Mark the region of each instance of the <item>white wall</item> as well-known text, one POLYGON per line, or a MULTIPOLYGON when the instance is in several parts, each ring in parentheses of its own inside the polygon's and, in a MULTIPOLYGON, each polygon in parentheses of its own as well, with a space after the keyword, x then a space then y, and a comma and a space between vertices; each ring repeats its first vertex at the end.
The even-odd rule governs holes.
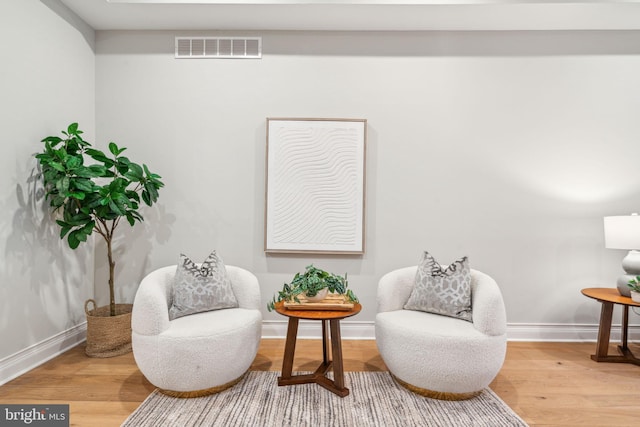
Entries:
POLYGON ((58 133, 73 121, 79 121, 89 140, 93 140, 95 124, 95 55, 93 49, 93 32, 84 27, 70 26, 73 17, 55 2, 31 0, 0 1, 0 38, 3 42, 0 76, 0 121, 3 139, 0 160, 0 245, 3 259, 0 266, 0 382, 68 346, 84 323, 83 303, 93 292, 93 253, 91 245, 73 252, 58 237, 59 230, 44 207, 42 185, 36 175, 36 164, 33 154, 41 150, 40 139, 58 133), (39 355, 29 353, 39 343, 39 355))
MULTIPOLYGON (((126 260, 117 271, 123 298, 131 300, 141 276, 158 267, 175 263, 180 251, 200 260, 216 248, 228 263, 252 270, 259 278, 265 304, 283 283, 310 263, 338 273, 349 272, 351 286, 365 307, 356 320, 373 321, 377 281, 387 271, 416 263, 423 249, 431 251, 442 264, 468 254, 472 267, 493 275, 503 290, 510 324, 597 324, 599 304, 580 295, 581 287, 613 285, 624 252, 604 249, 602 216, 640 210, 640 126, 636 116, 640 106, 640 32, 486 32, 356 33, 270 32, 237 34, 263 36, 262 60, 174 60, 174 35, 229 35, 225 33, 98 31, 97 36, 97 134, 100 141, 114 140, 130 148, 129 157, 145 162, 165 179, 158 209, 146 209, 146 223, 124 239, 126 260), (364 256, 266 256, 263 251, 265 117, 297 117, 364 118, 368 119, 366 252, 364 256)), ((105 261, 98 255, 98 280, 105 275, 105 261)), ((280 320, 278 314, 265 312, 266 320, 280 320)))
MULTIPOLYGON (((600 306, 578 294, 582 286, 612 285, 624 253, 603 248, 602 216, 638 211, 640 128, 635 116, 639 108, 640 32, 438 32, 350 33, 285 32, 241 33, 263 37, 264 57, 260 60, 174 60, 173 47, 175 35, 226 35, 232 33, 134 32, 94 32, 56 0, 14 0, 0 3, 0 34, 5 40, 0 78, 0 121, 4 137, 0 187, 0 241, 4 256, 0 270, 0 383, 79 340, 84 320, 83 302, 93 294, 94 274, 97 294, 104 304, 106 273, 103 245, 97 245, 95 270, 91 244, 75 252, 57 238, 58 231, 44 207, 34 157, 44 136, 57 133, 72 121, 79 121, 89 140, 105 146, 110 139, 130 148, 127 155, 163 175, 166 184, 157 207, 145 210, 146 223, 131 230, 124 223, 117 248, 119 301, 131 302, 140 279, 156 267, 175 263, 180 251, 202 260, 214 247, 228 263, 248 268, 260 278, 264 303, 295 273, 311 263, 338 273, 346 272, 365 309, 354 321, 373 321, 377 280, 389 270, 415 263, 425 248, 443 263, 468 254, 473 267, 494 275, 504 292, 511 327, 596 325, 600 306), (366 252, 364 256, 266 256, 263 252, 265 117, 347 117, 368 119, 366 252)), ((267 321, 281 321, 280 316, 264 311, 267 321)))

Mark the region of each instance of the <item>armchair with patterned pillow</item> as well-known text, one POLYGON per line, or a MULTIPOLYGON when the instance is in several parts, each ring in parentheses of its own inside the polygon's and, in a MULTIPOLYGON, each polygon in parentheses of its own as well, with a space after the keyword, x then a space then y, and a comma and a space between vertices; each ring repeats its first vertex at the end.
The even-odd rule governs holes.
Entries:
POLYGON ((429 397, 445 400, 464 400, 480 394, 496 377, 504 362, 506 351, 506 315, 502 295, 496 282, 487 274, 469 268, 467 258, 462 259, 446 267, 441 266, 426 252, 420 265, 399 269, 386 274, 380 279, 378 289, 378 310, 375 321, 376 342, 382 358, 393 376, 400 384, 413 391, 429 397))
POLYGON ((163 393, 179 397, 196 397, 220 391, 237 383, 249 368, 256 356, 261 336, 262 318, 260 307, 261 302, 258 280, 251 272, 235 266, 225 266, 214 251, 203 264, 195 264, 183 255, 179 264, 158 269, 148 274, 142 281, 136 294, 132 315, 132 342, 134 358, 142 374, 163 393))

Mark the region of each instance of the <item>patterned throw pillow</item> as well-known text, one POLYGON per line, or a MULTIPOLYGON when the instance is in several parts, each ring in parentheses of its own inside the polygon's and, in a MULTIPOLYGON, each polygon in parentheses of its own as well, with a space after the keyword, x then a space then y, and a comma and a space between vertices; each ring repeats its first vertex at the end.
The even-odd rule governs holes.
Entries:
POLYGON ((471 295, 471 278, 470 269, 467 257, 462 258, 454 262, 444 269, 426 250, 417 270, 414 289, 404 308, 410 310, 416 310, 458 318, 472 322, 471 295))
POLYGON ((180 254, 180 261, 177 267, 172 292, 172 302, 169 312, 170 320, 191 314, 220 309, 238 307, 238 304, 229 279, 228 279, 225 266, 221 258, 213 251, 199 267, 184 254, 180 254))

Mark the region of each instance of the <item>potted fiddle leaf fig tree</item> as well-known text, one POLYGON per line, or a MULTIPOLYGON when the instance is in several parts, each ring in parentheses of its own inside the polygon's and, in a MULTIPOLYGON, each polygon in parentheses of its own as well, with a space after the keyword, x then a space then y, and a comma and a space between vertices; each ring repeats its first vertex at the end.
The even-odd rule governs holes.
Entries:
POLYGON ((70 248, 75 249, 93 233, 100 235, 106 243, 109 272, 108 282, 110 301, 107 307, 95 307, 95 301, 91 300, 84 304, 87 317, 87 354, 96 357, 108 357, 126 353, 131 350, 131 304, 116 304, 114 277, 116 263, 113 257, 113 240, 118 226, 124 218, 131 226, 143 220, 140 210, 141 201, 150 207, 157 201, 159 189, 164 186, 160 176, 151 172, 146 165, 139 165, 121 154, 127 149, 112 142, 108 143, 109 155, 95 148, 83 138, 77 123, 71 123, 61 136, 49 136, 43 139, 44 147, 43 151, 35 155, 39 164, 48 202, 57 217, 56 223, 60 226, 60 239, 66 239, 70 248), (92 301, 94 306, 93 311, 87 308, 92 301))

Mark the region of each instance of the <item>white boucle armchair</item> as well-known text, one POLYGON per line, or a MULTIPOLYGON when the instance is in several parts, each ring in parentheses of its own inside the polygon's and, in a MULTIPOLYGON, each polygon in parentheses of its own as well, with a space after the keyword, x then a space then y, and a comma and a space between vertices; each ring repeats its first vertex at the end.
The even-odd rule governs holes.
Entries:
POLYGON ((462 400, 476 396, 491 383, 503 365, 506 352, 506 315, 502 296, 499 287, 491 277, 476 270, 471 269, 472 322, 441 315, 403 309, 413 289, 417 266, 393 270, 380 279, 378 289, 378 311, 375 321, 375 332, 377 345, 382 358, 391 373, 400 384, 413 391, 429 397, 446 400, 462 400))
POLYGON ((220 391, 237 383, 249 368, 256 356, 261 336, 262 317, 260 309, 260 291, 257 278, 250 272, 238 267, 226 265, 226 270, 234 291, 239 307, 205 312, 169 320, 169 306, 176 265, 154 270, 143 279, 135 296, 132 314, 132 343, 134 358, 140 370, 148 380, 166 394, 182 397, 196 397, 220 391))

